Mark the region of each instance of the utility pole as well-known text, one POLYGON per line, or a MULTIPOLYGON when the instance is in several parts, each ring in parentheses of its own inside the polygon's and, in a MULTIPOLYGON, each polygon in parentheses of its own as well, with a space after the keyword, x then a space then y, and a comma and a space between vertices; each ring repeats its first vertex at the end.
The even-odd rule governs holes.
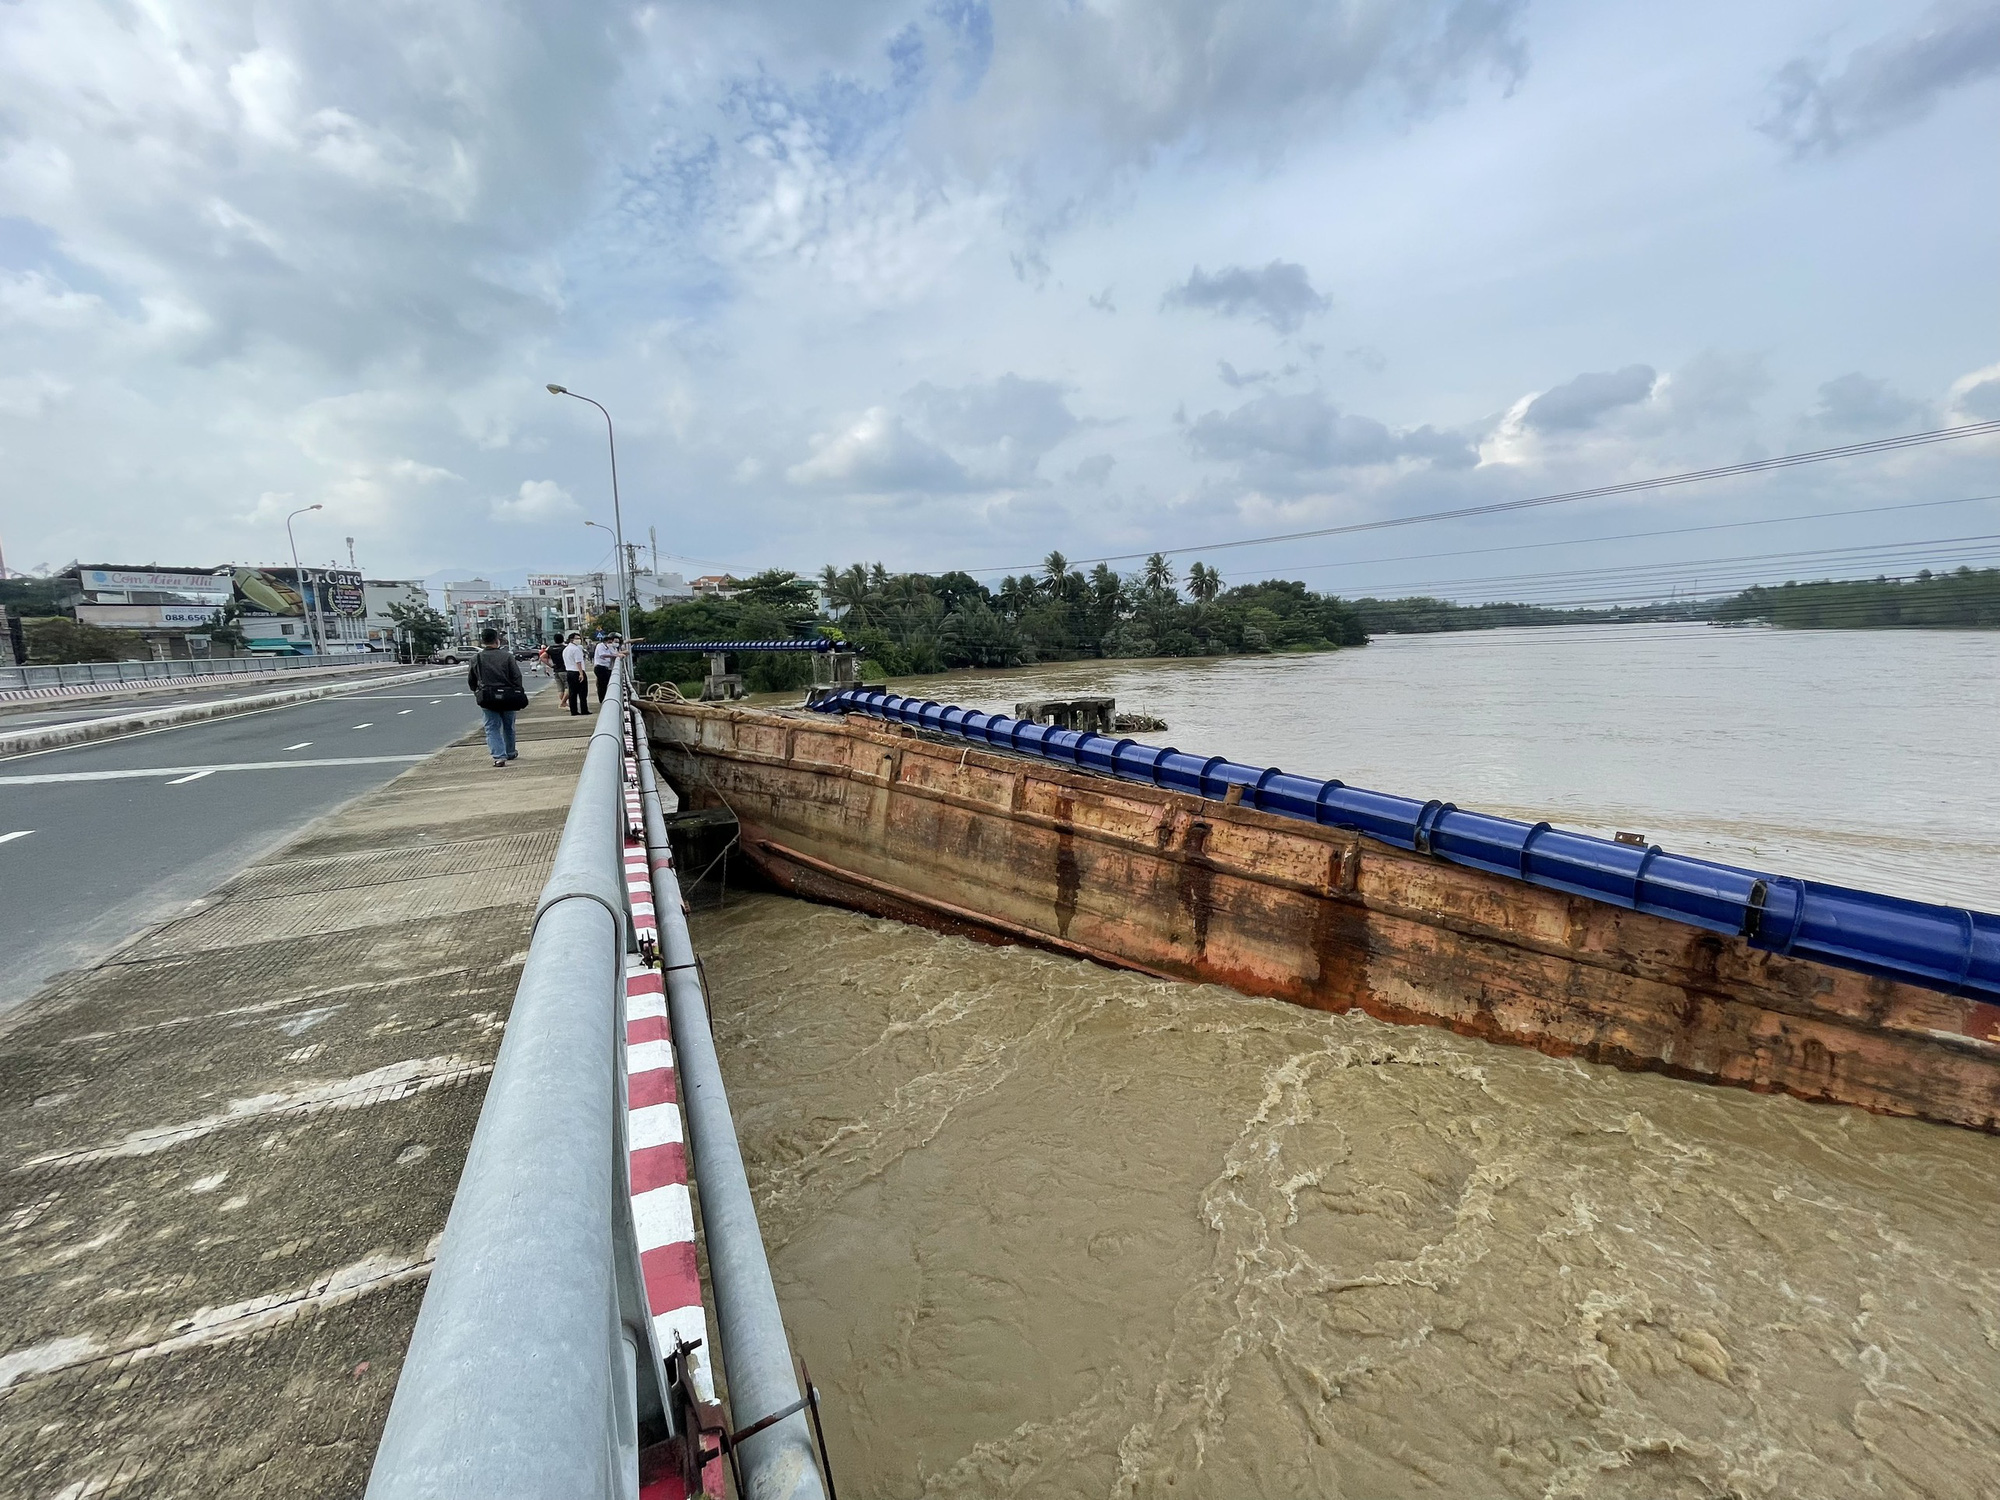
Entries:
POLYGON ((659 566, 659 558, 657 544, 657 535, 656 528, 650 525, 648 529, 651 552, 652 570, 657 581, 659 566))
POLYGON ((350 570, 358 571, 358 566, 355 561, 354 544, 355 539, 349 535, 345 540, 349 556, 349 564, 350 570))

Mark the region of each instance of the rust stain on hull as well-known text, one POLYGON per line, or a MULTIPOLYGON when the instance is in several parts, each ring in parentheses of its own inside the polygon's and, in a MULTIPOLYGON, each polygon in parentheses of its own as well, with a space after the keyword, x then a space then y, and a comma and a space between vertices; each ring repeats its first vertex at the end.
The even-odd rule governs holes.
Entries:
POLYGON ((1207 981, 1328 1011, 1354 1010, 1563 1056, 1983 1129, 2000 1129, 2000 1018, 1992 1006, 1753 950, 1740 940, 1443 863, 1341 831, 922 737, 862 719, 680 705, 648 708, 661 767, 695 806, 725 800, 742 822, 746 853, 780 889, 995 942, 1024 942, 1162 976, 1207 981))

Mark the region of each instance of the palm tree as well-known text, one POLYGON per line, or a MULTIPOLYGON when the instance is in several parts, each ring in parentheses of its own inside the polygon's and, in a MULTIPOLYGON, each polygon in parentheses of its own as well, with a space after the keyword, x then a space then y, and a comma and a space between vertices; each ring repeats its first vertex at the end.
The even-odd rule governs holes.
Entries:
POLYGON ((1219 574, 1215 569, 1199 561, 1190 566, 1187 577, 1188 592, 1199 603, 1206 605, 1212 602, 1220 592, 1222 581, 1219 574))
POLYGON ((1156 552, 1148 557, 1145 563, 1142 576, 1146 587, 1166 592, 1175 592, 1175 577, 1173 569, 1163 553, 1156 552))
POLYGON ((1053 550, 1045 557, 1043 566, 1047 587, 1050 593, 1058 596, 1062 593, 1069 570, 1069 563, 1065 555, 1058 550, 1053 550))

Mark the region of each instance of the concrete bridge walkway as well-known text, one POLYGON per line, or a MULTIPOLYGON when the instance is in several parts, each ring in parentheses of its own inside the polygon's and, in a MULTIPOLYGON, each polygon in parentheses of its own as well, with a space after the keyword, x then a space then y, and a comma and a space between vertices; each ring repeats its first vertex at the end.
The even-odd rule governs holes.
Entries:
POLYGON ((547 690, 520 717, 521 760, 499 771, 473 735, 337 811, 185 912, 86 970, 71 972, 0 1023, 0 1492, 28 1500, 79 1500, 99 1496, 358 1496, 363 1488, 525 956, 534 902, 549 870, 592 720, 569 717, 547 690))

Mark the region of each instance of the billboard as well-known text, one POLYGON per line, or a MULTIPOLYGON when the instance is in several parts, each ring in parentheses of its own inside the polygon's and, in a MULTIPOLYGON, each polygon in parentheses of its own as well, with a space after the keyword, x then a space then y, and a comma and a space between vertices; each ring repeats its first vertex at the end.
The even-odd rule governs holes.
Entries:
POLYGON ((244 616, 279 616, 304 617, 304 604, 290 569, 259 569, 240 567, 233 571, 233 594, 244 616))
POLYGON ((326 570, 322 572, 308 572, 308 582, 323 593, 318 605, 322 613, 330 613, 346 617, 361 617, 365 612, 365 599, 362 576, 358 571, 340 570, 326 570))
POLYGON ((230 597, 233 577, 227 572, 210 573, 131 569, 80 568, 79 584, 85 591, 113 593, 152 592, 188 596, 187 602, 206 602, 212 599, 219 605, 230 597))

